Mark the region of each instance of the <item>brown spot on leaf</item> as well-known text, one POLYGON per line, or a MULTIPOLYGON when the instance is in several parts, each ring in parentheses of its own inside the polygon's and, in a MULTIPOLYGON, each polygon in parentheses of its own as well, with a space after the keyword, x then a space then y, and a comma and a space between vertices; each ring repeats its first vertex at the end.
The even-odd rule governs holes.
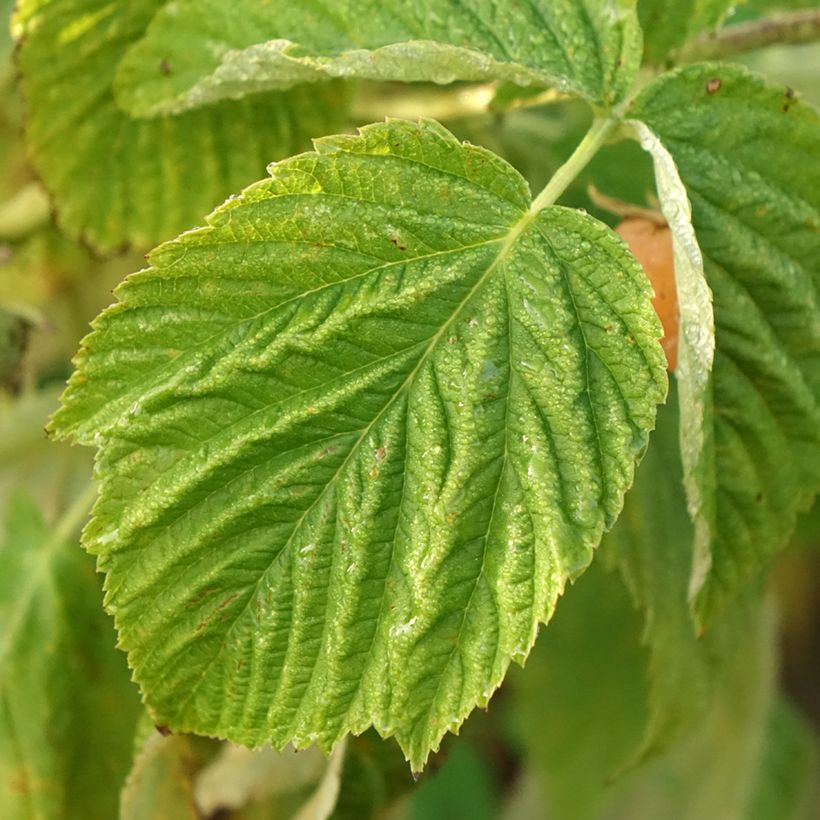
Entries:
POLYGON ((161 74, 164 76, 168 76, 171 71, 170 65, 167 59, 163 59, 160 63, 159 69, 161 74))
POLYGON ((714 94, 719 91, 722 85, 721 78, 715 77, 709 80, 706 84, 706 91, 710 94, 714 94))
POLYGON ((171 735, 172 733, 167 725, 159 725, 154 725, 157 732, 164 737, 171 735))

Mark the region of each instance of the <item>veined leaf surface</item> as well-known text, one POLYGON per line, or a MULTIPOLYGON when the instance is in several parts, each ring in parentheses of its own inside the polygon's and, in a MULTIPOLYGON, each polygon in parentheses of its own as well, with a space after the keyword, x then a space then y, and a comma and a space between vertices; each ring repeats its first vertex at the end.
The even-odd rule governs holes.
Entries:
POLYGON ((127 279, 86 340, 55 429, 100 449, 97 466, 103 489, 84 541, 107 573, 108 600, 133 669, 158 723, 256 745, 263 742, 331 745, 347 731, 394 734, 417 770, 441 738, 499 686, 510 660, 523 661, 567 581, 585 569, 605 528, 614 522, 666 387, 664 358, 645 276, 618 236, 586 214, 554 206, 534 212, 525 181, 496 155, 459 142, 440 125, 395 121, 317 142, 315 151, 272 166, 270 175, 209 216, 207 228, 187 233, 151 254, 151 267, 127 279))
POLYGON ((300 4, 279 0, 262 4, 247 0, 229 6, 218 0, 183 0, 165 5, 157 14, 143 39, 130 50, 119 69, 117 83, 120 104, 136 115, 176 112, 221 99, 335 77, 353 77, 382 80, 452 82, 456 80, 506 80, 521 84, 556 85, 602 105, 612 105, 627 92, 636 74, 641 57, 641 35, 633 0, 529 0, 519 3, 490 0, 425 0, 411 4, 397 0, 335 0, 331 5, 315 2, 300 4), (167 72, 158 71, 161 64, 171 67, 167 72))
POLYGON ((170 237, 194 223, 236 189, 258 178, 268 162, 308 147, 308 138, 340 129, 344 112, 342 86, 323 84, 259 96, 251 100, 227 102, 179 117, 157 119, 152 122, 134 120, 115 104, 112 86, 115 70, 127 47, 141 36, 160 4, 160 0, 112 3, 101 0, 22 0, 16 14, 15 32, 23 39, 18 58, 28 113, 27 138, 34 164, 55 198, 60 224, 67 233, 85 238, 100 249, 111 249, 128 242, 144 249, 170 237))
POLYGON ((789 88, 769 88, 760 79, 737 67, 703 64, 668 74, 654 82, 639 99, 634 114, 651 128, 674 159, 691 200, 693 225, 703 254, 706 277, 714 297, 716 348, 711 386, 705 398, 703 437, 695 453, 684 453, 684 461, 697 463, 688 490, 697 528, 694 571, 691 590, 700 619, 705 621, 785 544, 794 527, 797 514, 810 505, 820 486, 820 233, 820 167, 811 159, 820 153, 820 114, 799 102, 789 88))

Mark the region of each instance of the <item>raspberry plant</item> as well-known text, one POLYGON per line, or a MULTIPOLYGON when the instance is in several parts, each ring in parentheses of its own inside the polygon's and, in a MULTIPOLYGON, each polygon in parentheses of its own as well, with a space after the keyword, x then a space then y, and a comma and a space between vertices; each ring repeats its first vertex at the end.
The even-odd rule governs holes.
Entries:
POLYGON ((772 13, 760 3, 736 23, 726 2, 674 3, 664 0, 472 0, 285 2, 19 0, 12 22, 29 160, 38 177, 0 216, 15 255, 40 231, 59 245, 57 268, 88 266, 73 292, 99 294, 136 251, 154 248, 93 322, 48 429, 52 437, 95 449, 94 481, 84 490, 82 450, 39 442, 27 431, 50 409, 60 353, 38 366, 24 350, 41 319, 36 299, 7 299, 3 416, 11 487, 0 565, 3 817, 15 817, 179 817, 374 817, 403 796, 421 811, 435 787, 409 782, 478 706, 490 707, 513 662, 524 666, 545 623, 531 664, 514 678, 492 732, 518 738, 509 747, 519 801, 530 776, 539 795, 529 817, 808 817, 816 760, 811 732, 774 686, 773 620, 766 579, 820 486, 820 115, 795 89, 727 59, 768 43, 811 41, 820 30, 817 10, 772 13), (81 542, 104 577, 104 615, 86 557, 71 541, 93 505, 81 542), (53 510, 37 496, 66 462, 53 510), (49 192, 58 228, 46 225, 43 189, 49 192), (93 262, 83 243, 116 261, 93 262))

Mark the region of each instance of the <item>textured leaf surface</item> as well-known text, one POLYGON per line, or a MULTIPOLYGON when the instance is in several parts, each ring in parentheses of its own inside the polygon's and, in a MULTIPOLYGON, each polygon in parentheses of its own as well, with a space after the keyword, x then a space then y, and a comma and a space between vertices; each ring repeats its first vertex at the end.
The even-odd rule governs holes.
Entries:
POLYGON ((670 52, 703 32, 717 28, 738 4, 733 0, 638 0, 638 13, 644 33, 644 53, 646 60, 654 64, 661 64, 670 57, 670 52))
POLYGON ((585 214, 553 206, 534 214, 525 182, 496 155, 458 142, 441 125, 393 122, 317 143, 317 151, 271 166, 271 175, 211 215, 208 228, 186 234, 151 254, 151 268, 129 278, 116 292, 120 301, 97 320, 55 422, 57 430, 100 448, 98 467, 103 491, 85 540, 107 573, 108 602, 138 680, 159 723, 242 741, 331 745, 348 730, 360 732, 372 723, 384 735, 395 734, 417 769, 443 736, 497 688, 511 659, 524 661, 539 623, 549 617, 566 580, 585 568, 605 526, 614 523, 666 386, 664 360, 646 279, 618 236, 585 214))
POLYGON ((126 109, 141 115, 183 110, 215 100, 332 77, 355 77, 384 80, 452 82, 456 80, 505 79, 521 84, 557 85, 601 104, 611 104, 623 96, 633 81, 641 55, 641 36, 633 3, 628 0, 528 0, 522 4, 489 0, 426 0, 410 4, 396 0, 336 0, 330 8, 319 3, 299 4, 278 0, 262 4, 248 0, 227 7, 221 0, 183 0, 166 5, 156 16, 143 40, 131 49, 120 67, 117 83, 120 101, 126 109), (170 70, 161 73, 159 65, 168 65, 170 70))
POLYGON ((128 116, 115 104, 112 86, 115 69, 128 46, 140 37, 160 4, 159 0, 140 0, 128 3, 106 3, 101 0, 22 0, 17 13, 17 31, 23 41, 19 61, 28 113, 27 136, 33 162, 55 198, 61 225, 71 236, 82 236, 105 250, 129 242, 145 248, 172 236, 194 223, 232 192, 258 178, 268 162, 307 147, 308 138, 339 129, 344 106, 339 104, 345 94, 339 85, 317 85, 214 106, 184 116, 139 123, 128 116))
POLYGON ((692 217, 714 300, 716 347, 711 389, 707 393, 702 447, 696 473, 698 492, 688 492, 698 525, 692 592, 700 619, 705 620, 784 545, 795 525, 797 513, 810 504, 820 485, 820 265, 820 166, 810 160, 820 152, 820 116, 785 89, 770 88, 740 68, 704 64, 669 74, 655 82, 639 100, 636 115, 649 125, 675 160, 692 204, 692 217))
POLYGON ((60 541, 51 536, 36 506, 20 494, 8 506, 5 535, 0 543, 0 816, 17 820, 107 820, 116 815, 118 789, 129 765, 133 730, 139 706, 136 689, 130 683, 123 656, 114 649, 114 630, 100 606, 101 593, 92 560, 74 543, 60 541))

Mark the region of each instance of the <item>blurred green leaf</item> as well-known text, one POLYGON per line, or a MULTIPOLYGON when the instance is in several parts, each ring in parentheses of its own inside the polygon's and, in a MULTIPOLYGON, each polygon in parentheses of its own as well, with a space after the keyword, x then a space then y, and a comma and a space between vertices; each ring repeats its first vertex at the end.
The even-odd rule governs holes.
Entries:
POLYGON ((119 814, 120 820, 200 820, 203 816, 199 811, 194 798, 194 783, 197 774, 219 750, 220 742, 186 735, 164 736, 155 730, 148 734, 135 760, 121 793, 119 814))
POLYGON ((429 820, 433 818, 446 818, 450 820, 492 820, 497 816, 498 802, 491 785, 492 777, 484 762, 468 744, 460 743, 455 745, 441 769, 425 778, 413 795, 410 812, 410 820, 429 820))
POLYGON ((759 759, 755 780, 747 805, 743 820, 816 820, 816 811, 820 803, 820 758, 817 735, 798 713, 781 697, 773 702, 769 715, 767 729, 762 753, 759 759))
POLYGON ((638 0, 638 13, 644 33, 644 59, 653 64, 663 64, 669 57, 671 51, 702 32, 718 27, 737 5, 737 0, 638 0))
POLYGON ((27 391, 15 399, 0 393, 0 464, 4 468, 0 473, 0 520, 5 514, 6 507, 15 492, 24 491, 35 499, 47 525, 54 523, 69 503, 87 487, 92 464, 89 454, 80 449, 49 440, 44 429, 49 415, 56 407, 60 390, 58 386, 40 391, 27 391))
MULTIPOLYGON (((104 0, 20 0, 14 25, 21 42, 18 59, 27 110, 27 139, 32 161, 56 200, 60 225, 72 237, 82 237, 105 251, 130 243, 143 249, 198 223, 220 201, 261 176, 267 163, 309 147, 309 138, 340 129, 345 120, 347 92, 341 84, 315 84, 288 92, 258 95, 241 101, 228 101, 182 116, 148 121, 132 119, 115 104, 112 85, 117 66, 129 45, 141 37, 162 0, 138 0, 128 3, 109 3, 104 0)), ((158 62, 154 69, 161 75, 165 64, 158 62)))
POLYGON ((115 816, 119 789, 129 765, 132 737, 139 706, 136 689, 130 683, 123 655, 114 648, 115 637, 112 622, 101 610, 101 589, 92 561, 71 538, 65 539, 59 531, 50 533, 37 506, 23 495, 13 497, 6 516, 6 534, 0 545, 0 817, 14 820, 110 820, 115 816))
POLYGON ((607 573, 597 561, 575 585, 568 589, 548 628, 542 630, 525 669, 512 674, 510 684, 515 699, 510 704, 530 767, 535 768, 545 817, 573 820, 597 819, 609 779, 639 748, 647 720, 646 650, 641 646, 641 620, 617 575, 607 573))

